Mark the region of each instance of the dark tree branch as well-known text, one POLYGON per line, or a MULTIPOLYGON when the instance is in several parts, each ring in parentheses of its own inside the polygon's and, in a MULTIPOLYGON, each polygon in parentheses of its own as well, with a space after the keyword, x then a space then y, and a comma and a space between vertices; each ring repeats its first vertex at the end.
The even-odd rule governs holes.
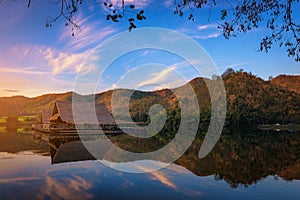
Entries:
MULTIPOLYGON (((299 0, 245 0, 233 2, 226 0, 222 0, 231 6, 231 8, 222 10, 220 18, 225 22, 219 23, 218 27, 223 31, 223 36, 227 39, 237 36, 240 33, 244 33, 260 27, 265 27, 267 30, 267 34, 261 41, 259 51, 263 51, 268 52, 272 47, 274 43, 279 43, 280 47, 284 46, 286 49, 289 57, 294 57, 296 61, 300 61, 300 23, 293 20, 293 11, 295 11, 295 7, 299 6, 299 0)), ((119 0, 119 3, 114 4, 109 0, 103 0, 103 3, 108 13, 105 19, 116 23, 125 18, 129 24, 129 32, 136 27, 136 21, 141 21, 147 19, 144 15, 144 10, 136 10, 134 5, 125 2, 127 0, 119 0)), ((53 23, 57 21, 61 18, 65 18, 65 26, 72 25, 72 35, 74 35, 74 31, 80 27, 72 20, 74 16, 78 11, 79 5, 83 3, 83 0, 59 0, 55 3, 61 6, 60 12, 55 18, 49 17, 47 18, 46 27, 51 27, 53 23)), ((195 10, 199 10, 205 6, 209 6, 210 10, 217 5, 216 0, 174 0, 174 14, 183 17, 185 12, 189 11, 188 19, 193 21, 195 20, 194 13, 195 10)), ((27 8, 31 6, 31 0, 28 0, 27 8)), ((4 1, 0 0, 0 3, 4 1)), ((210 17, 210 12, 208 18, 210 17)))
POLYGON ((143 21, 141 20, 146 20, 146 18, 144 15, 144 10, 137 10, 135 9, 135 5, 131 4, 126 4, 125 0, 122 0, 121 2, 121 6, 115 5, 109 0, 105 0, 103 3, 109 13, 106 18, 106 20, 114 22, 120 22, 124 17, 129 23, 129 31, 130 31, 135 28, 136 28, 135 22, 136 20, 143 21))

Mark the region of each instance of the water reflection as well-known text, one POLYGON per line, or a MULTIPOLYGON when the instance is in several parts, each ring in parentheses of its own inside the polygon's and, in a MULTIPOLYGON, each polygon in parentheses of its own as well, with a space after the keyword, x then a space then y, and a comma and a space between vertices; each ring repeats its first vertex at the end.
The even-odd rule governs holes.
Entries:
MULTIPOLYGON (((202 143, 202 139, 196 139, 195 141, 186 153, 178 159, 175 163, 184 167, 197 176, 208 176, 213 175, 216 180, 225 180, 231 187, 235 188, 241 185, 247 186, 257 182, 270 175, 275 175, 281 177, 285 180, 300 180, 300 132, 291 133, 285 132, 265 132, 261 131, 255 133, 231 134, 223 135, 214 149, 207 157, 200 159, 197 154, 202 143)), ((74 161, 93 160, 95 159, 85 148, 83 144, 79 141, 72 141, 68 142, 57 139, 49 142, 52 161, 52 163, 58 163, 74 161)), ((127 150, 134 149, 143 148, 148 151, 154 147, 143 139, 138 142, 124 139, 124 135, 112 137, 111 140, 120 147, 126 146, 127 150)), ((103 157, 109 151, 108 147, 104 152, 103 157)))
MULTIPOLYGON (((197 138, 188 151, 173 164, 165 169, 145 174, 132 174, 122 173, 109 168, 94 160, 94 158, 75 137, 54 137, 50 139, 40 134, 34 134, 23 131, 18 132, 16 127, 13 132, 0 133, 0 195, 5 198, 17 198, 58 199, 90 199, 102 197, 106 199, 125 198, 161 199, 166 198, 181 199, 218 198, 245 199, 286 198, 295 199, 299 198, 300 174, 300 132, 266 132, 240 133, 224 134, 213 150, 207 157, 200 159, 197 155, 202 141, 201 137, 197 138)), ((152 144, 144 140, 135 141, 123 135, 110 138, 113 142, 121 148, 125 146, 129 150, 136 150, 140 148, 147 152, 160 144, 152 144)))

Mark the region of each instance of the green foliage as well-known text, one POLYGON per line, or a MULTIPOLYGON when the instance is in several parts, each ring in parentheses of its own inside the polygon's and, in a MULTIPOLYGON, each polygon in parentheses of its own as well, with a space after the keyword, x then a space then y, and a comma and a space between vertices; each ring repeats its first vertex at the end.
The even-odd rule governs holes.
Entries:
POLYGON ((6 123, 7 121, 7 116, 1 116, 0 119, 0 123, 6 123))
MULTIPOLYGON (((231 128, 255 127, 259 124, 270 123, 281 123, 285 124, 290 123, 299 123, 300 111, 299 107, 300 103, 300 98, 299 94, 282 88, 256 77, 250 73, 239 71, 235 71, 229 67, 222 75, 226 89, 227 97, 227 106, 226 127, 231 128)), ((155 96, 145 96, 139 99, 135 99, 131 109, 132 118, 136 121, 142 121, 149 118, 146 117, 150 106, 157 103, 164 105, 167 110, 168 116, 163 132, 176 132, 180 123, 180 111, 177 101, 170 101, 172 94, 167 92, 163 93, 161 91, 161 95, 155 96)), ((204 132, 206 131, 210 121, 210 100, 204 80, 198 79, 190 82, 197 94, 201 109, 199 131, 204 132)), ((184 86, 178 89, 179 93, 184 91, 184 86)), ((186 98, 185 100, 188 105, 190 99, 186 98)))
MULTIPOLYGON (((280 80, 276 77, 270 81, 265 81, 249 73, 241 71, 227 70, 223 78, 227 97, 227 106, 226 127, 230 128, 255 127, 259 124, 276 123, 284 124, 291 123, 299 123, 300 119, 300 95, 297 89, 298 85, 299 76, 283 76, 280 80), (281 79, 287 83, 289 79, 291 84, 282 84, 281 79)), ((143 122, 145 126, 150 123, 149 110, 152 105, 159 104, 165 108, 167 115, 167 122, 161 133, 176 132, 180 123, 181 117, 181 112, 178 100, 171 90, 165 89, 160 91, 149 92, 135 91, 130 99, 129 106, 131 117, 135 122, 143 122)), ((19 118, 19 121, 31 120, 31 115, 39 115, 41 109, 51 108, 56 100, 72 100, 72 93, 65 93, 63 94, 51 94, 33 98, 20 97, 0 98, 0 113, 4 115, 15 116, 29 116, 19 118)), ((211 101, 206 82, 212 84, 217 80, 213 80, 201 78, 196 78, 189 83, 194 90, 197 97, 200 109, 200 119, 199 132, 205 132, 210 122, 210 113, 211 101)), ((105 103, 110 111, 112 91, 96 94, 95 98, 98 103, 105 103)), ((186 93, 188 84, 174 89, 175 93, 185 97, 182 101, 187 105, 191 101, 191 97, 186 93)), ((121 96, 128 94, 127 90, 117 90, 121 96)), ((116 108, 120 109, 124 106, 116 104, 116 108)), ((157 113, 155 117, 158 118, 161 113, 157 113)), ((190 108, 190 110, 196 110, 199 108, 190 108)), ((195 113, 189 113, 192 118, 195 113)), ((2 121, 6 118, 0 118, 2 121)))
POLYGON ((243 72, 237 72, 234 76, 226 77, 224 78, 228 100, 227 107, 229 112, 229 116, 235 121, 240 123, 240 125, 246 125, 266 123, 287 123, 291 122, 298 123, 293 119, 300 114, 299 105, 300 97, 298 93, 295 93, 279 87, 254 76, 252 74, 243 72))
POLYGON ((31 115, 29 116, 19 116, 18 119, 19 122, 36 121, 38 117, 39 116, 31 115))

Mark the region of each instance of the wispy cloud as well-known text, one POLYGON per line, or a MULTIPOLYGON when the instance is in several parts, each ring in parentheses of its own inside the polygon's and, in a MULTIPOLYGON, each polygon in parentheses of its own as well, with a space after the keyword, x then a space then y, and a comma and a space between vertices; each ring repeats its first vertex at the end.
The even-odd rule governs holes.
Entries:
POLYGON ((208 24, 197 26, 183 27, 178 29, 178 31, 188 35, 193 38, 198 39, 206 40, 207 39, 217 38, 221 36, 222 35, 222 31, 217 28, 219 26, 215 23, 211 24, 208 24))
POLYGON ((64 92, 72 90, 74 84, 73 80, 67 79, 69 80, 57 79, 51 75, 51 73, 43 75, 24 74, 12 73, 0 72, 0 88, 4 90, 0 90, 0 96, 10 96, 14 94, 21 94, 30 97, 32 97, 51 92, 53 93, 64 92), (8 91, 4 91, 5 89, 14 90, 20 92, 13 93, 8 91))
POLYGON ((197 35, 191 36, 197 39, 201 39, 205 40, 208 39, 217 38, 222 35, 220 32, 214 32, 216 33, 212 33, 203 35, 197 35))
MULTIPOLYGON (((160 36, 160 39, 162 43, 166 43, 167 44, 176 42, 182 40, 184 37, 182 35, 174 33, 175 32, 169 32, 166 34, 164 33, 166 32, 162 33, 160 36)), ((185 29, 179 29, 176 31, 181 32, 185 33, 183 32, 185 31, 181 31, 185 29)))
POLYGON ((0 25, 2 28, 6 26, 10 26, 14 25, 22 19, 22 17, 26 14, 26 10, 28 9, 24 9, 23 1, 22 3, 14 1, 3 1, 5 2, 1 2, 0 10, 1 16, 6 16, 0 18, 0 25))
MULTIPOLYGON (((96 66, 90 65, 81 66, 82 63, 88 55, 89 51, 87 51, 80 53, 72 53, 60 51, 51 47, 32 45, 28 45, 24 46, 17 46, 12 49, 10 59, 2 61, 0 69, 0 88, 3 89, 7 88, 11 90, 15 90, 27 96, 36 96, 39 94, 43 94, 51 92, 63 92, 72 90, 74 85, 74 79, 77 74, 87 73, 95 69, 96 66)), ((0 96, 10 96, 13 92, 1 90, 0 92, 0 96)))
MULTIPOLYGON (((138 9, 147 7, 152 1, 153 0, 125 0, 125 4, 128 5, 132 4, 135 5, 136 9, 137 7, 138 9)), ((118 0, 110 0, 110 1, 113 5, 117 7, 121 7, 122 5, 122 1, 118 0)))
POLYGON ((9 89, 5 89, 1 91, 12 93, 18 93, 20 91, 18 90, 9 89))
POLYGON ((112 89, 117 89, 117 84, 113 83, 112 85, 112 89))
POLYGON ((79 24, 79 29, 76 31, 74 36, 73 37, 71 36, 72 32, 71 27, 69 30, 68 28, 64 29, 61 35, 58 40, 58 43, 64 43, 64 49, 73 52, 83 51, 89 48, 95 47, 101 41, 105 38, 111 35, 117 31, 113 26, 104 26, 98 21, 93 21, 90 16, 84 16, 83 14, 79 14, 74 20, 74 21, 78 26, 79 24))
MULTIPOLYGON (((74 73, 72 74, 83 72, 81 64, 87 57, 91 49, 78 53, 72 53, 65 51, 61 51, 51 47, 34 45, 28 45, 26 46, 19 46, 14 48, 13 51, 19 58, 23 58, 27 61, 31 61, 37 65, 36 67, 22 68, 0 68, 0 71, 7 72, 41 75, 50 74, 54 76, 63 72, 74 73), (40 69, 41 68, 45 71, 41 71, 40 69), (42 65, 44 67, 38 67, 42 65)), ((88 65, 84 67, 84 72, 87 73, 94 69, 94 66, 88 65)))
POLYGON ((196 27, 200 30, 215 29, 217 28, 217 24, 205 24, 207 25, 203 25, 196 27))
POLYGON ((144 56, 148 54, 149 52, 149 50, 145 50, 142 54, 142 56, 144 56))
POLYGON ((193 70, 189 70, 192 66, 200 63, 200 61, 182 61, 166 66, 153 64, 141 66, 134 68, 130 69, 120 78, 118 82, 110 85, 112 89, 119 88, 126 88, 148 90, 158 90, 166 88, 175 88, 185 84, 190 80, 190 72, 197 73, 197 71, 193 70))
POLYGON ((16 68, 0 67, 0 72, 5 73, 16 73, 20 74, 35 75, 49 75, 52 73, 45 71, 39 71, 37 68, 39 67, 32 67, 16 68))
MULTIPOLYGON (((164 85, 156 87, 155 90, 158 90, 166 88, 173 88, 181 86, 185 84, 198 73, 192 66, 197 65, 201 63, 199 60, 191 60, 189 61, 181 61, 173 64, 167 67, 166 70, 168 69, 172 69, 173 70, 166 71, 162 70, 160 75, 161 79, 162 80, 158 80, 162 83, 164 83, 164 85), (165 72, 170 72, 168 73, 165 72), (192 72, 192 77, 191 75, 192 72)), ((157 76, 154 72, 153 76, 157 76)))
POLYGON ((168 8, 172 6, 173 4, 174 6, 174 0, 164 0, 163 3, 164 6, 168 8))
MULTIPOLYGON (((87 51, 82 53, 78 53, 70 54, 72 53, 61 52, 51 48, 46 48, 42 53, 48 65, 49 66, 53 68, 52 72, 53 76, 64 71, 69 71, 74 73, 78 73, 79 72, 81 68, 81 64, 88 55, 89 51, 87 51)), ((93 69, 86 69, 87 73, 93 69)))
POLYGON ((141 87, 152 84, 161 83, 165 81, 167 76, 169 75, 176 69, 175 66, 170 66, 172 67, 169 67, 157 73, 154 73, 150 74, 150 78, 147 79, 147 80, 140 82, 137 86, 137 87, 141 87))

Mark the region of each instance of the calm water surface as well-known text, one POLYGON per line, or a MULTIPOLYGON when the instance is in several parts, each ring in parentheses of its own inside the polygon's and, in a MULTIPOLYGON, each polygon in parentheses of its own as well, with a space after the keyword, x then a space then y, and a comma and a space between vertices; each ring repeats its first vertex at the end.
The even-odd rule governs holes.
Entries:
MULTIPOLYGON (((87 156, 69 152, 65 154, 52 147, 60 147, 69 143, 56 141, 54 145, 31 133, 27 127, 1 128, 0 137, 0 199, 298 199, 300 195, 300 132, 261 132, 257 131, 253 133, 229 135, 223 135, 213 151, 205 159, 199 159, 196 154, 200 147, 197 141, 192 146, 187 153, 180 158, 173 164, 164 169, 150 173, 137 174, 125 173, 114 170, 87 156)), ((78 142, 78 149, 82 148, 78 142)))

